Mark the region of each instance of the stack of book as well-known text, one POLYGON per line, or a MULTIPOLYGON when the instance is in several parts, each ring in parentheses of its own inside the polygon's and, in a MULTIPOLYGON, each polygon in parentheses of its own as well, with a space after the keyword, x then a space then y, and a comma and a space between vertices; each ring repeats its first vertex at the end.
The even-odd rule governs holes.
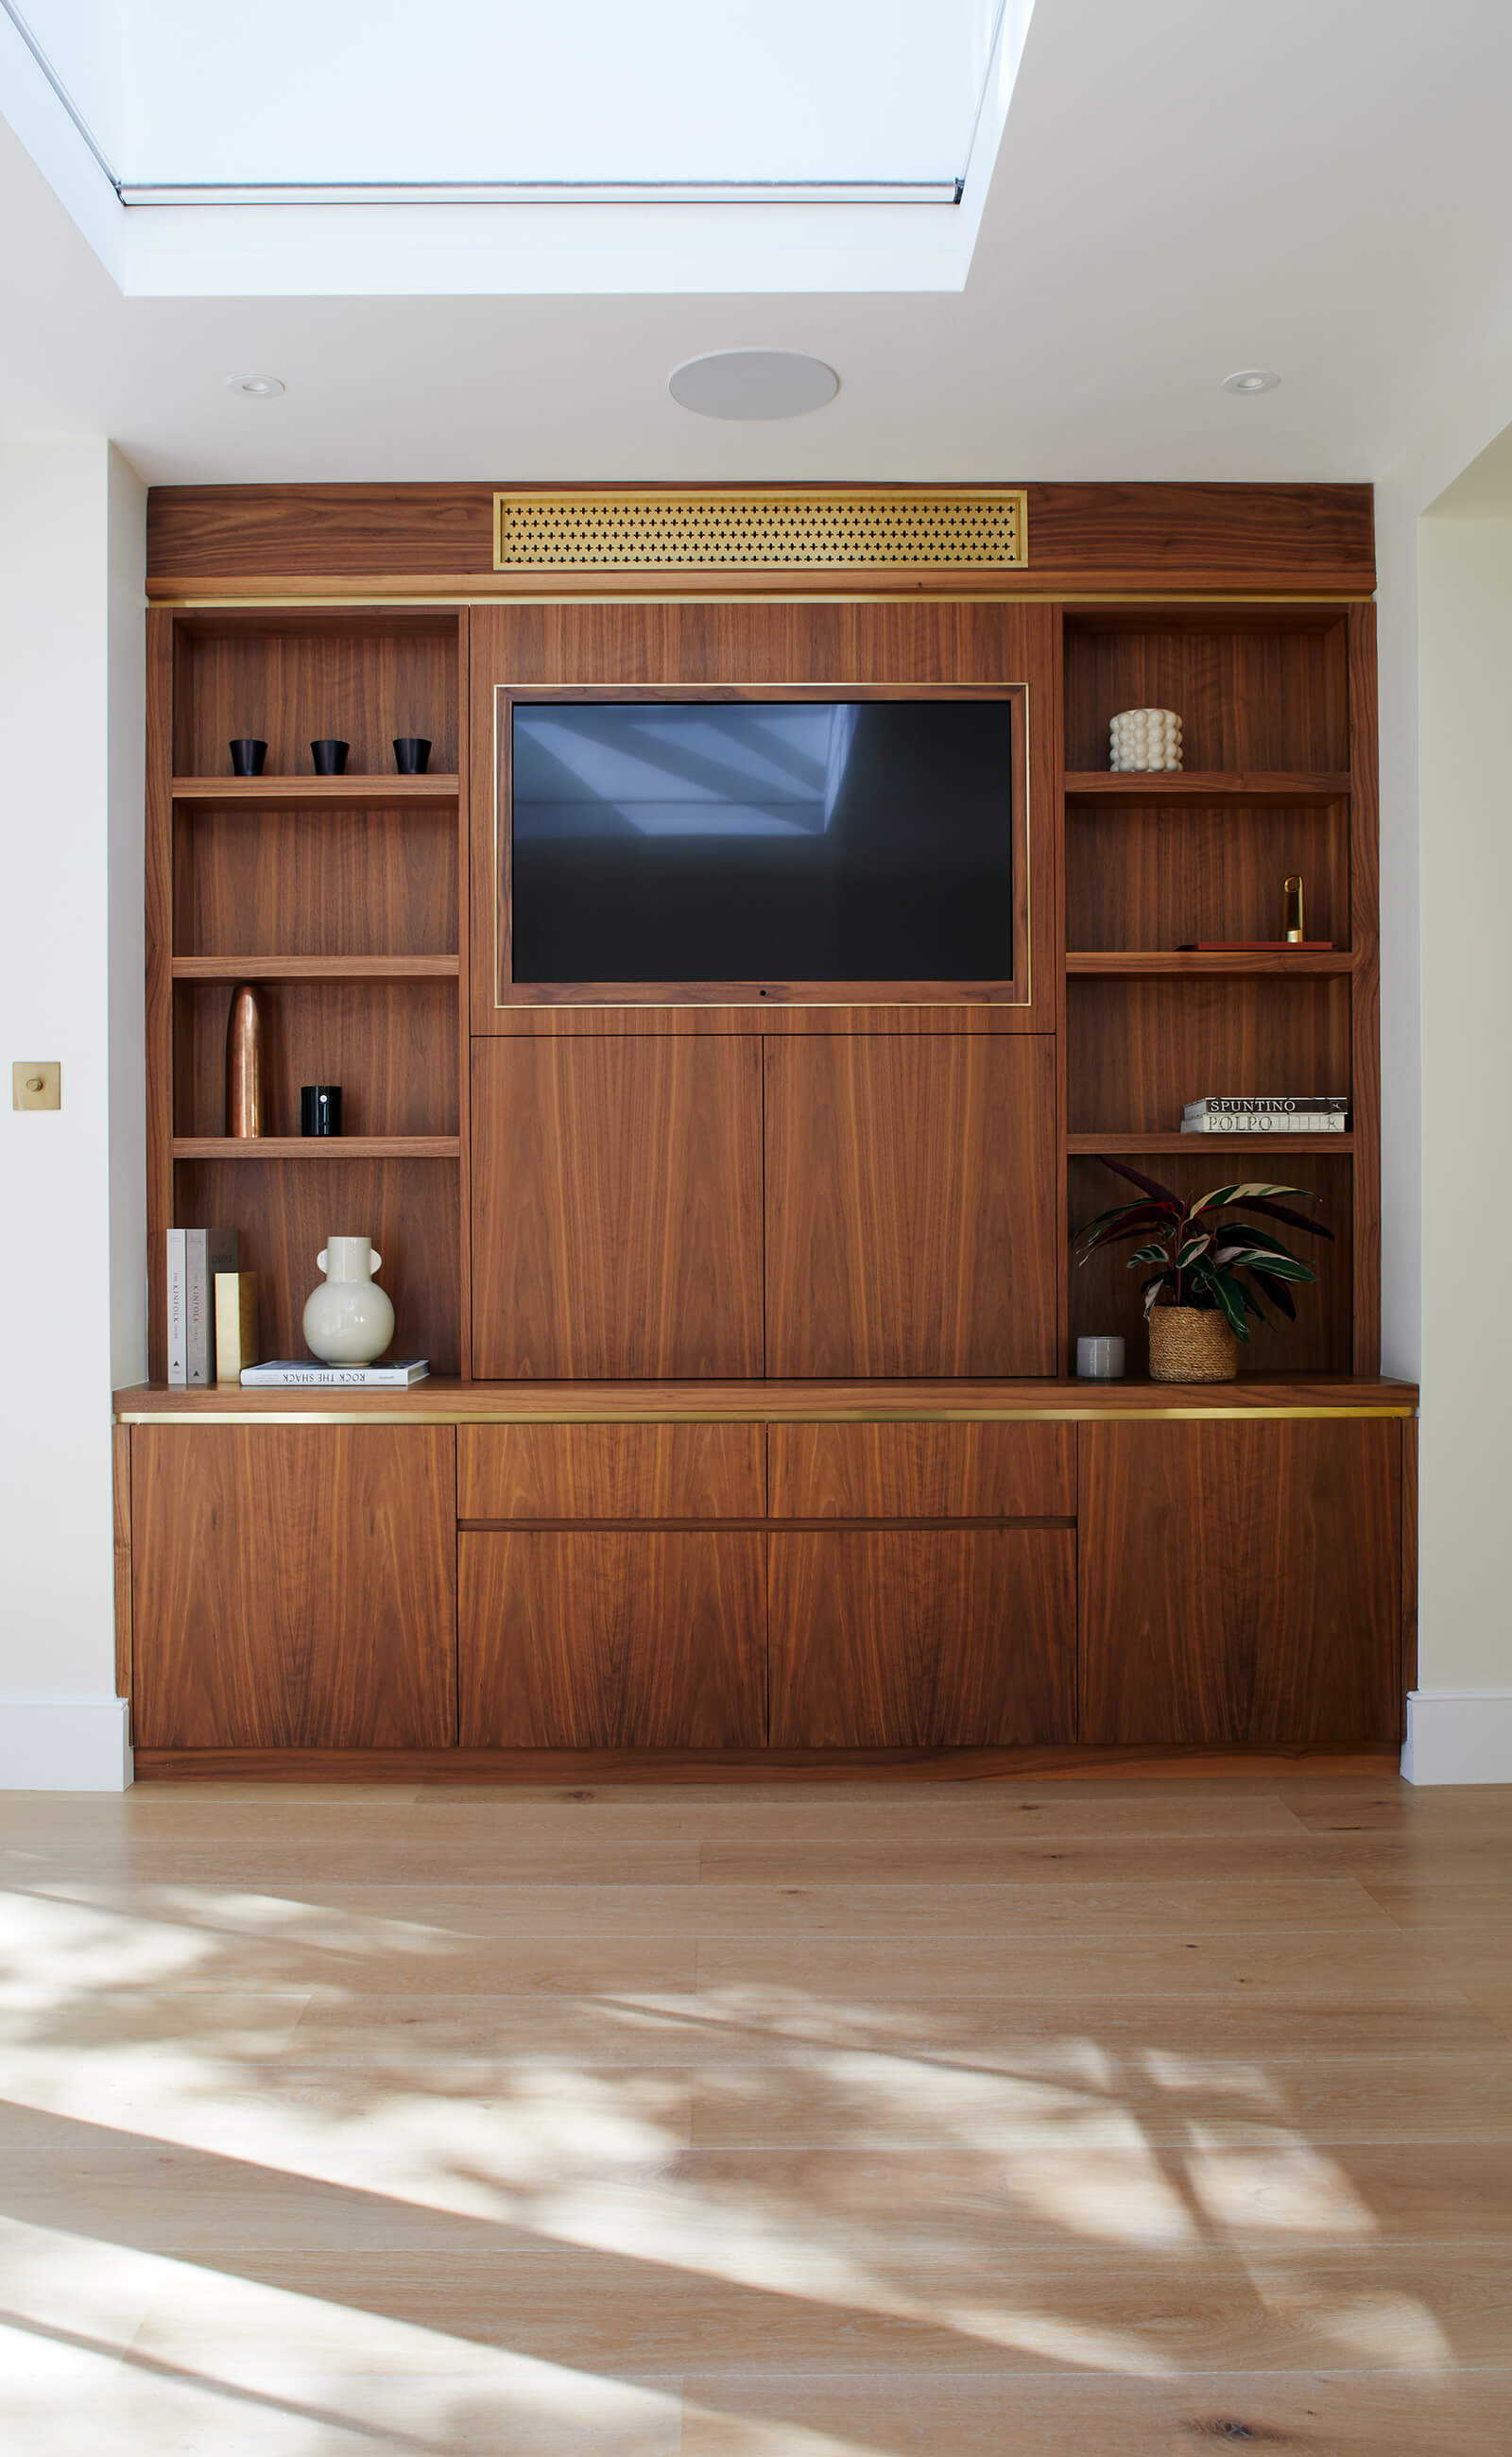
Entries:
POLYGON ((1256 1134, 1343 1133, 1347 1126, 1349 1096, 1208 1096, 1186 1105, 1181 1131, 1191 1133, 1220 1134, 1256 1134))
POLYGON ((217 1277, 238 1272, 238 1232, 231 1228, 172 1228, 166 1238, 167 1380, 172 1386, 207 1386, 217 1381, 217 1277))

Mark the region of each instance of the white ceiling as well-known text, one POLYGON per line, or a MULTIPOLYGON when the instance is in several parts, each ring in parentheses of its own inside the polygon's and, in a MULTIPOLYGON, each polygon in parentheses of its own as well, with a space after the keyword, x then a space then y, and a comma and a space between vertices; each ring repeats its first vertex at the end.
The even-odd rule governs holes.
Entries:
MULTIPOLYGON (((151 481, 501 479, 1370 477, 1385 470, 1452 394, 1457 377, 1512 329, 1512 10, 1495 0, 1039 0, 964 288, 841 296, 809 288, 754 295, 123 298, 18 140, 0 128, 0 438, 111 434, 151 481), (696 419, 668 398, 668 371, 697 352, 743 346, 808 349, 839 370, 839 397, 813 417, 749 427, 696 419), (1281 370, 1279 389, 1245 400, 1221 390, 1224 374, 1254 363, 1281 370), (245 370, 277 374, 289 389, 275 403, 233 398, 224 380, 245 370)), ((494 207, 499 290, 508 290, 509 216, 494 207)), ((429 247, 445 250, 446 208, 431 208, 429 247)))

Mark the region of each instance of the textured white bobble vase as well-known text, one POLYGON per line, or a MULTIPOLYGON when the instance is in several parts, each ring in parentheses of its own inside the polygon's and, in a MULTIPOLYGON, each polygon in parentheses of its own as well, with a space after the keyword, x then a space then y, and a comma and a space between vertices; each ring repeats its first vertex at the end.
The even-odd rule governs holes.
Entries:
POLYGON ((310 1352, 329 1364, 362 1367, 373 1363, 391 1345, 396 1322, 391 1299, 372 1280, 383 1260, 366 1236, 331 1236, 317 1259, 325 1279, 309 1296, 302 1316, 303 1334, 310 1352))

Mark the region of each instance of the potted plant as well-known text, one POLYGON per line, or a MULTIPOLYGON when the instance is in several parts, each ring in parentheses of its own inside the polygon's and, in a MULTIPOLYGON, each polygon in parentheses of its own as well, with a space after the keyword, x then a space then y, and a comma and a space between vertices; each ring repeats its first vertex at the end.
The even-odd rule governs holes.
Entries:
POLYGON ((1224 1185, 1189 1203, 1171 1189, 1106 1155, 1102 1164, 1139 1188, 1143 1199, 1120 1204, 1085 1226, 1076 1236, 1080 1265, 1104 1247, 1138 1240, 1126 1268, 1153 1267, 1143 1285, 1152 1380, 1218 1382, 1235 1377, 1238 1341, 1249 1341, 1249 1318, 1266 1321, 1261 1296, 1291 1321, 1296 1313, 1289 1284, 1315 1282, 1314 1268, 1292 1254, 1269 1229, 1253 1226, 1251 1214, 1332 1240, 1332 1231, 1276 1198, 1307 1195, 1304 1189, 1254 1181, 1224 1185))

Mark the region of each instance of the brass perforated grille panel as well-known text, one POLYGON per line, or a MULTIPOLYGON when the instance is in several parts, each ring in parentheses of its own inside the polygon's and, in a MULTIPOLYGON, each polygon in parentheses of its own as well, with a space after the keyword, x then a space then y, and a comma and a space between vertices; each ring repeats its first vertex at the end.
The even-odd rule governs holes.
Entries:
POLYGON ((1022 490, 925 495, 903 491, 871 494, 495 495, 495 569, 592 569, 607 570, 929 568, 996 568, 1026 563, 1025 500, 1022 490))

